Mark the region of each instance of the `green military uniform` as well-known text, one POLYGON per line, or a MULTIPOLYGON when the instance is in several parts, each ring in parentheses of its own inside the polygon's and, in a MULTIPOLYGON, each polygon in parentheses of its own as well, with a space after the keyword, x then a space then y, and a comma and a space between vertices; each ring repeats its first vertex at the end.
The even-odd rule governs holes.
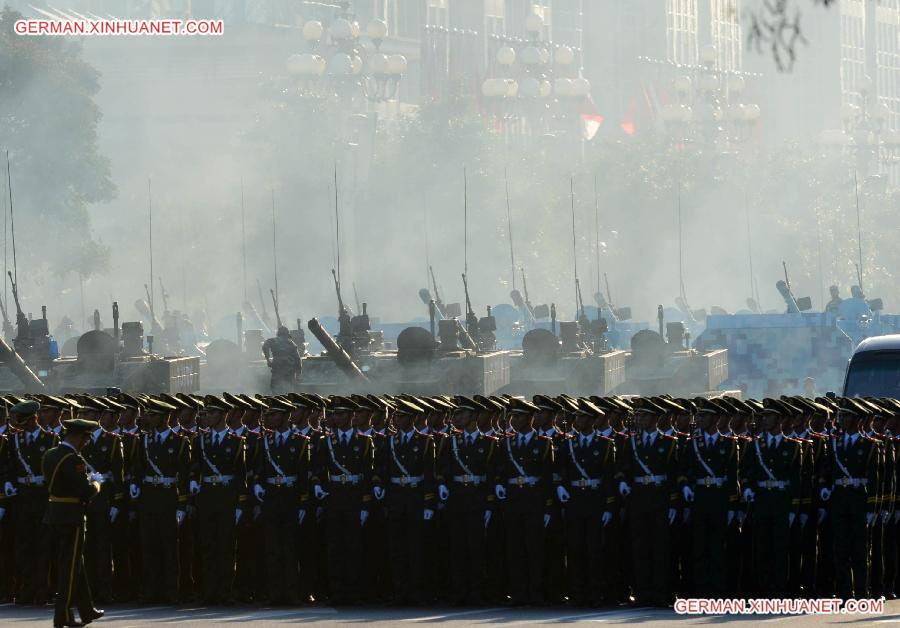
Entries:
POLYGON ((298 571, 297 530, 300 525, 300 511, 304 513, 302 518, 315 517, 315 512, 309 512, 308 478, 310 469, 310 437, 287 430, 283 432, 266 431, 260 439, 261 454, 257 457, 254 475, 255 491, 262 496, 261 516, 265 541, 265 560, 267 589, 270 603, 281 604, 295 604, 298 600, 298 571))
POLYGON ((878 504, 877 488, 879 480, 878 474, 879 460, 881 456, 880 443, 859 433, 832 437, 830 462, 827 485, 834 488, 830 499, 835 567, 835 580, 838 595, 843 598, 866 597, 869 591, 868 574, 867 515, 875 516, 878 504))
MULTIPOLYGON (((234 590, 237 600, 245 603, 255 599, 265 599, 268 595, 265 586, 265 562, 263 558, 263 532, 259 518, 261 511, 261 505, 254 502, 242 516, 237 525, 236 534, 236 562, 234 584, 234 590)), ((253 431, 242 425, 235 433, 245 438, 245 462, 248 473, 248 485, 253 482, 250 476, 255 470, 263 451, 260 430, 253 431)))
POLYGON ((51 537, 49 528, 42 523, 47 505, 46 479, 41 470, 41 461, 44 454, 58 444, 58 435, 38 428, 32 433, 18 432, 12 435, 9 450, 10 468, 9 477, 17 490, 14 498, 15 520, 16 562, 21 580, 16 595, 16 604, 45 604, 49 598, 48 587, 48 576, 51 557, 51 537))
POLYGON ((323 503, 326 509, 326 527, 328 539, 329 575, 332 603, 339 604, 355 603, 360 600, 360 574, 363 564, 362 511, 367 512, 373 498, 372 485, 381 483, 374 476, 374 441, 351 427, 347 431, 323 435, 314 448, 318 458, 313 465, 312 486, 318 486, 328 494, 323 503))
POLYGON ((218 433, 211 430, 205 433, 198 433, 194 440, 192 449, 194 456, 191 473, 191 478, 200 492, 194 497, 197 510, 196 521, 202 556, 202 573, 201 577, 203 601, 208 604, 222 603, 229 604, 233 602, 232 588, 235 568, 235 560, 237 512, 241 511, 240 517, 253 515, 247 508, 247 484, 245 439, 226 429, 218 433))
POLYGON ((755 496, 751 509, 753 531, 752 540, 753 546, 754 580, 759 593, 763 595, 782 595, 787 587, 790 526, 790 514, 799 512, 801 496, 801 472, 803 465, 803 446, 801 442, 780 434, 776 436, 761 434, 748 447, 741 486, 752 489, 755 496))
POLYGON ((68 442, 49 449, 42 458, 42 473, 47 479, 49 502, 41 522, 50 526, 56 542, 56 569, 57 581, 54 626, 74 624, 71 609, 73 605, 77 608, 82 622, 90 621, 100 616, 94 608, 83 560, 85 524, 85 506, 100 490, 100 484, 88 480, 85 460, 68 442))
POLYGON ((677 475, 679 468, 677 439, 657 431, 653 433, 644 432, 630 435, 618 462, 617 480, 626 483, 631 489, 627 502, 627 517, 632 546, 632 571, 635 596, 639 602, 661 605, 670 604, 671 588, 670 534, 668 522, 670 511, 678 507, 680 485, 684 480, 677 475))
POLYGON ((492 487, 497 483, 496 469, 498 438, 476 431, 470 434, 456 430, 444 438, 439 439, 441 444, 436 482, 448 490, 444 513, 448 524, 448 544, 455 548, 449 564, 450 577, 449 602, 456 604, 469 603, 475 605, 483 603, 485 590, 487 546, 485 513, 492 510, 496 504, 492 487))
POLYGON ((14 595, 15 573, 14 512, 12 508, 14 501, 11 497, 7 497, 5 489, 9 481, 9 487, 14 488, 9 475, 10 463, 8 459, 9 449, 9 440, 7 436, 5 423, 0 421, 0 471, 0 524, 0 604, 12 601, 14 595))
POLYGON ((183 517, 188 499, 191 447, 188 439, 168 429, 163 432, 146 433, 142 434, 133 474, 135 481, 140 483, 140 494, 138 500, 140 519, 142 558, 141 602, 161 600, 171 603, 178 603, 179 566, 178 561, 178 517, 183 517))
POLYGON ((376 472, 385 485, 384 507, 386 518, 390 573, 394 588, 394 602, 420 604, 425 602, 423 587, 424 564, 421 548, 424 541, 424 510, 430 510, 429 520, 433 517, 436 503, 435 472, 435 452, 434 441, 431 436, 417 431, 413 428, 409 434, 396 433, 386 436, 384 446, 376 451, 376 472))
POLYGON ((738 481, 740 450, 738 439, 717 432, 711 435, 707 433, 699 433, 690 438, 689 444, 685 449, 683 462, 687 484, 693 492, 693 501, 691 505, 693 524, 692 555, 694 592, 701 597, 722 597, 727 586, 725 541, 729 517, 728 513, 736 508, 739 496, 738 481))
POLYGON ((575 604, 601 604, 610 584, 603 553, 603 539, 617 509, 614 477, 616 464, 616 452, 614 439, 597 434, 585 435, 576 433, 566 437, 558 451, 562 485, 568 490, 569 500, 565 505, 566 540, 567 544, 569 600, 575 604))
MULTIPOLYGON (((137 597, 140 580, 142 576, 141 561, 140 530, 137 501, 128 496, 128 486, 136 482, 133 473, 142 438, 140 431, 136 429, 132 432, 124 430, 119 432, 123 448, 124 483, 127 498, 122 502, 122 509, 113 525, 114 534, 113 555, 115 569, 114 594, 117 601, 128 601, 137 597)), ((137 486, 141 485, 138 479, 137 486)))
POLYGON ((87 525, 85 545, 85 564, 91 589, 99 603, 112 601, 113 527, 120 516, 126 496, 124 484, 124 460, 121 438, 116 434, 99 428, 90 437, 82 450, 81 454, 85 461, 87 471, 100 483, 101 488, 99 493, 87 506, 87 525), (113 521, 111 511, 115 507, 115 521, 113 521))

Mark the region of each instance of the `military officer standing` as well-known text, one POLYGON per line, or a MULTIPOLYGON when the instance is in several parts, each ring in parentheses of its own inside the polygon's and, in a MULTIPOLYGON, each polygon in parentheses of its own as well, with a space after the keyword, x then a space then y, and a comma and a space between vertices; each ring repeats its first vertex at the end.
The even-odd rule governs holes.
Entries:
POLYGON ((685 449, 683 462, 687 482, 683 488, 684 501, 691 506, 693 525, 692 552, 693 584, 699 597, 722 597, 726 587, 725 551, 726 529, 734 518, 739 496, 738 487, 739 449, 737 439, 719 433, 717 417, 721 411, 711 404, 700 407, 697 412, 698 433, 691 437, 685 449))
POLYGON ((326 528, 328 536, 329 575, 333 605, 355 604, 360 601, 360 574, 363 564, 363 527, 368 519, 373 487, 382 485, 381 479, 374 475, 374 444, 372 438, 359 433, 350 422, 360 407, 347 397, 333 397, 330 417, 332 432, 321 437, 322 442, 315 447, 317 456, 311 481, 315 498, 326 507, 326 528))
POLYGON ((270 403, 264 418, 266 432, 260 437, 261 453, 257 458, 253 490, 255 498, 261 505, 265 547, 266 582, 270 598, 267 602, 275 604, 296 604, 298 600, 298 566, 297 531, 307 517, 314 516, 309 514, 308 475, 310 470, 311 438, 292 430, 289 419, 292 406, 275 398, 270 403))
POLYGON ((178 603, 179 566, 178 561, 178 528, 185 520, 190 476, 191 446, 187 437, 174 433, 170 426, 170 418, 175 409, 173 405, 149 397, 143 420, 145 431, 142 435, 138 453, 134 461, 133 482, 129 489, 132 499, 137 500, 140 514, 140 522, 143 576, 141 582, 143 588, 140 594, 141 601, 145 603, 161 600, 171 604, 178 603))
POLYGON ((447 438, 438 462, 438 496, 445 504, 449 545, 455 549, 449 563, 450 573, 449 602, 455 605, 479 605, 485 601, 486 556, 487 529, 492 519, 494 496, 490 487, 496 484, 495 466, 498 455, 498 438, 484 434, 478 429, 476 415, 481 407, 470 400, 460 399, 453 412, 452 420, 453 429, 447 438))
POLYGON ((510 596, 509 605, 517 606, 528 604, 541 605, 544 601, 544 530, 549 524, 555 491, 560 486, 554 486, 553 477, 555 460, 552 441, 533 430, 533 419, 539 408, 526 400, 516 399, 509 409, 512 432, 505 437, 500 447, 498 482, 495 487, 495 497, 503 503, 507 547, 508 585, 510 596))
POLYGON ((44 454, 58 444, 58 436, 54 433, 41 429, 36 419, 41 405, 35 401, 24 401, 13 406, 10 411, 10 423, 15 431, 11 433, 9 451, 10 470, 3 489, 7 498, 15 497, 15 515, 16 561, 21 579, 15 600, 16 604, 30 604, 43 605, 49 600, 48 578, 51 548, 51 538, 49 528, 42 523, 47 505, 47 478, 42 474, 41 463, 44 454))
POLYGON ((580 606, 586 604, 597 606, 604 602, 603 595, 609 583, 603 580, 608 574, 602 563, 602 550, 603 538, 612 520, 616 502, 613 479, 615 472, 615 444, 612 438, 598 434, 594 429, 595 418, 604 412, 589 401, 582 400, 580 405, 568 413, 573 417, 575 432, 565 438, 558 452, 563 485, 567 490, 569 496, 565 505, 569 598, 570 603, 580 606))
POLYGON ((63 442, 44 453, 41 466, 42 473, 47 479, 48 503, 42 522, 52 528, 57 550, 55 563, 57 578, 54 626, 82 626, 103 616, 103 611, 94 608, 84 564, 85 505, 101 491, 99 483, 89 478, 85 459, 79 454, 92 432, 100 428, 99 423, 78 419, 71 419, 62 423, 65 431, 63 442), (77 607, 80 622, 74 621, 71 606, 77 607))
POLYGON ((670 526, 674 523, 679 502, 679 490, 686 480, 676 475, 679 470, 678 443, 674 437, 665 435, 658 430, 658 417, 665 411, 645 398, 635 402, 634 413, 637 432, 631 433, 618 462, 618 490, 621 496, 627 498, 628 520, 631 535, 633 575, 637 603, 665 606, 671 603, 670 526))
POLYGON ((800 507, 801 489, 801 472, 803 468, 803 451, 802 442, 784 435, 782 424, 787 415, 777 400, 766 400, 766 405, 760 414, 762 431, 754 440, 748 451, 742 482, 744 500, 752 504, 754 565, 755 581, 759 594, 766 596, 782 595, 787 587, 790 530, 796 519, 800 507))
POLYGON ((854 400, 844 398, 837 412, 837 419, 842 433, 832 436, 830 464, 826 476, 828 480, 825 487, 820 490, 822 499, 830 503, 837 595, 843 599, 867 597, 869 590, 867 554, 867 530, 875 523, 877 499, 879 444, 860 432, 860 421, 865 412, 854 400))
POLYGON ((195 499, 202 558, 202 597, 205 604, 233 604, 234 600, 232 588, 234 576, 236 527, 246 511, 247 493, 245 439, 229 430, 226 424, 226 415, 232 408, 231 404, 219 398, 207 397, 200 420, 207 431, 198 433, 194 442, 194 453, 189 490, 195 499))
POLYGON ((108 403, 96 398, 86 398, 79 417, 89 421, 100 419, 98 426, 87 438, 81 453, 84 459, 89 479, 100 484, 100 491, 87 506, 87 526, 85 544, 85 565, 91 589, 99 603, 112 602, 113 526, 121 515, 121 510, 126 497, 124 482, 124 460, 121 438, 111 431, 115 426, 117 415, 108 411, 108 403))
POLYGON ((397 399, 392 419, 397 432, 385 436, 385 441, 380 449, 376 449, 376 469, 386 486, 373 486, 374 495, 378 501, 384 500, 391 580, 394 584, 394 602, 400 604, 425 604, 423 585, 423 554, 421 550, 424 540, 424 522, 433 520, 435 510, 435 450, 433 438, 416 430, 414 424, 415 417, 423 413, 423 409, 410 401, 397 399))

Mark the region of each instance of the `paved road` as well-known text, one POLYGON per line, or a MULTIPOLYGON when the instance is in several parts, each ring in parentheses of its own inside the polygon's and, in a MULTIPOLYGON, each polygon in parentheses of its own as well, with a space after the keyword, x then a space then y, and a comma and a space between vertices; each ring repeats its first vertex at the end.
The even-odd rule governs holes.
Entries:
MULTIPOLYGON (((442 628, 463 627, 475 625, 526 626, 561 624, 568 626, 592 626, 600 623, 610 626, 639 623, 644 627, 707 625, 735 622, 747 627, 759 625, 777 624, 778 628, 803 626, 811 628, 823 624, 865 623, 879 625, 900 624, 900 600, 886 603, 884 614, 879 616, 852 615, 791 617, 783 616, 752 616, 736 617, 714 616, 680 616, 669 610, 642 608, 627 608, 596 611, 563 608, 545 609, 448 609, 436 608, 414 609, 367 608, 339 609, 324 607, 294 609, 241 607, 223 609, 198 606, 158 607, 143 608, 120 606, 108 608, 105 618, 93 624, 101 628, 134 628, 173 623, 185 626, 217 625, 280 626, 299 623, 315 628, 364 624, 380 627, 414 626, 418 624, 440 624, 442 628)), ((46 626, 52 624, 52 608, 38 609, 0 605, 0 626, 46 626)))

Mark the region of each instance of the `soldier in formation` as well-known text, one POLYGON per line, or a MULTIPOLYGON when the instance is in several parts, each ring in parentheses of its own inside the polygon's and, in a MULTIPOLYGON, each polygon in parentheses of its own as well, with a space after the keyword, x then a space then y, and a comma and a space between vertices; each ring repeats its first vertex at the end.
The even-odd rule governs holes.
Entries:
POLYGON ((94 613, 89 591, 104 602, 174 603, 187 600, 213 605, 393 602, 397 604, 567 604, 593 607, 612 604, 668 605, 677 597, 733 596, 895 597, 898 564, 896 492, 898 400, 783 397, 779 399, 572 397, 358 395, 323 397, 314 394, 197 396, 161 395, 1 396, 0 455, 0 591, 6 601, 30 605, 56 601, 58 624, 73 624, 72 608, 89 617, 94 613), (57 465, 66 481, 53 485, 57 465), (60 567, 77 576, 61 578, 60 567), (84 563, 70 558, 83 551, 84 563))

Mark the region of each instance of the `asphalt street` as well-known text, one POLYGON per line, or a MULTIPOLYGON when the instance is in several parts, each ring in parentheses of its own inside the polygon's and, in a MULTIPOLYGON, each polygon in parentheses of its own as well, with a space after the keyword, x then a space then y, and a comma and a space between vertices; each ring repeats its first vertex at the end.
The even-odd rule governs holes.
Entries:
MULTIPOLYGON (((114 606, 107 609, 107 616, 91 625, 99 627, 132 628, 175 623, 184 626, 226 625, 275 626, 294 624, 322 627, 367 624, 373 626, 413 626, 417 624, 439 624, 443 627, 484 626, 530 626, 559 624, 574 626, 639 624, 648 627, 710 625, 734 622, 749 626, 775 624, 786 627, 866 623, 879 625, 900 624, 900 600, 887 602, 884 615, 778 616, 690 616, 678 615, 672 610, 648 608, 622 608, 593 611, 566 608, 530 609, 485 608, 473 609, 419 608, 415 609, 373 608, 338 609, 326 607, 292 608, 269 608, 247 607, 214 608, 201 606, 155 607, 114 606)), ((19 626, 47 626, 52 624, 52 608, 24 608, 0 604, 0 625, 19 626)))

